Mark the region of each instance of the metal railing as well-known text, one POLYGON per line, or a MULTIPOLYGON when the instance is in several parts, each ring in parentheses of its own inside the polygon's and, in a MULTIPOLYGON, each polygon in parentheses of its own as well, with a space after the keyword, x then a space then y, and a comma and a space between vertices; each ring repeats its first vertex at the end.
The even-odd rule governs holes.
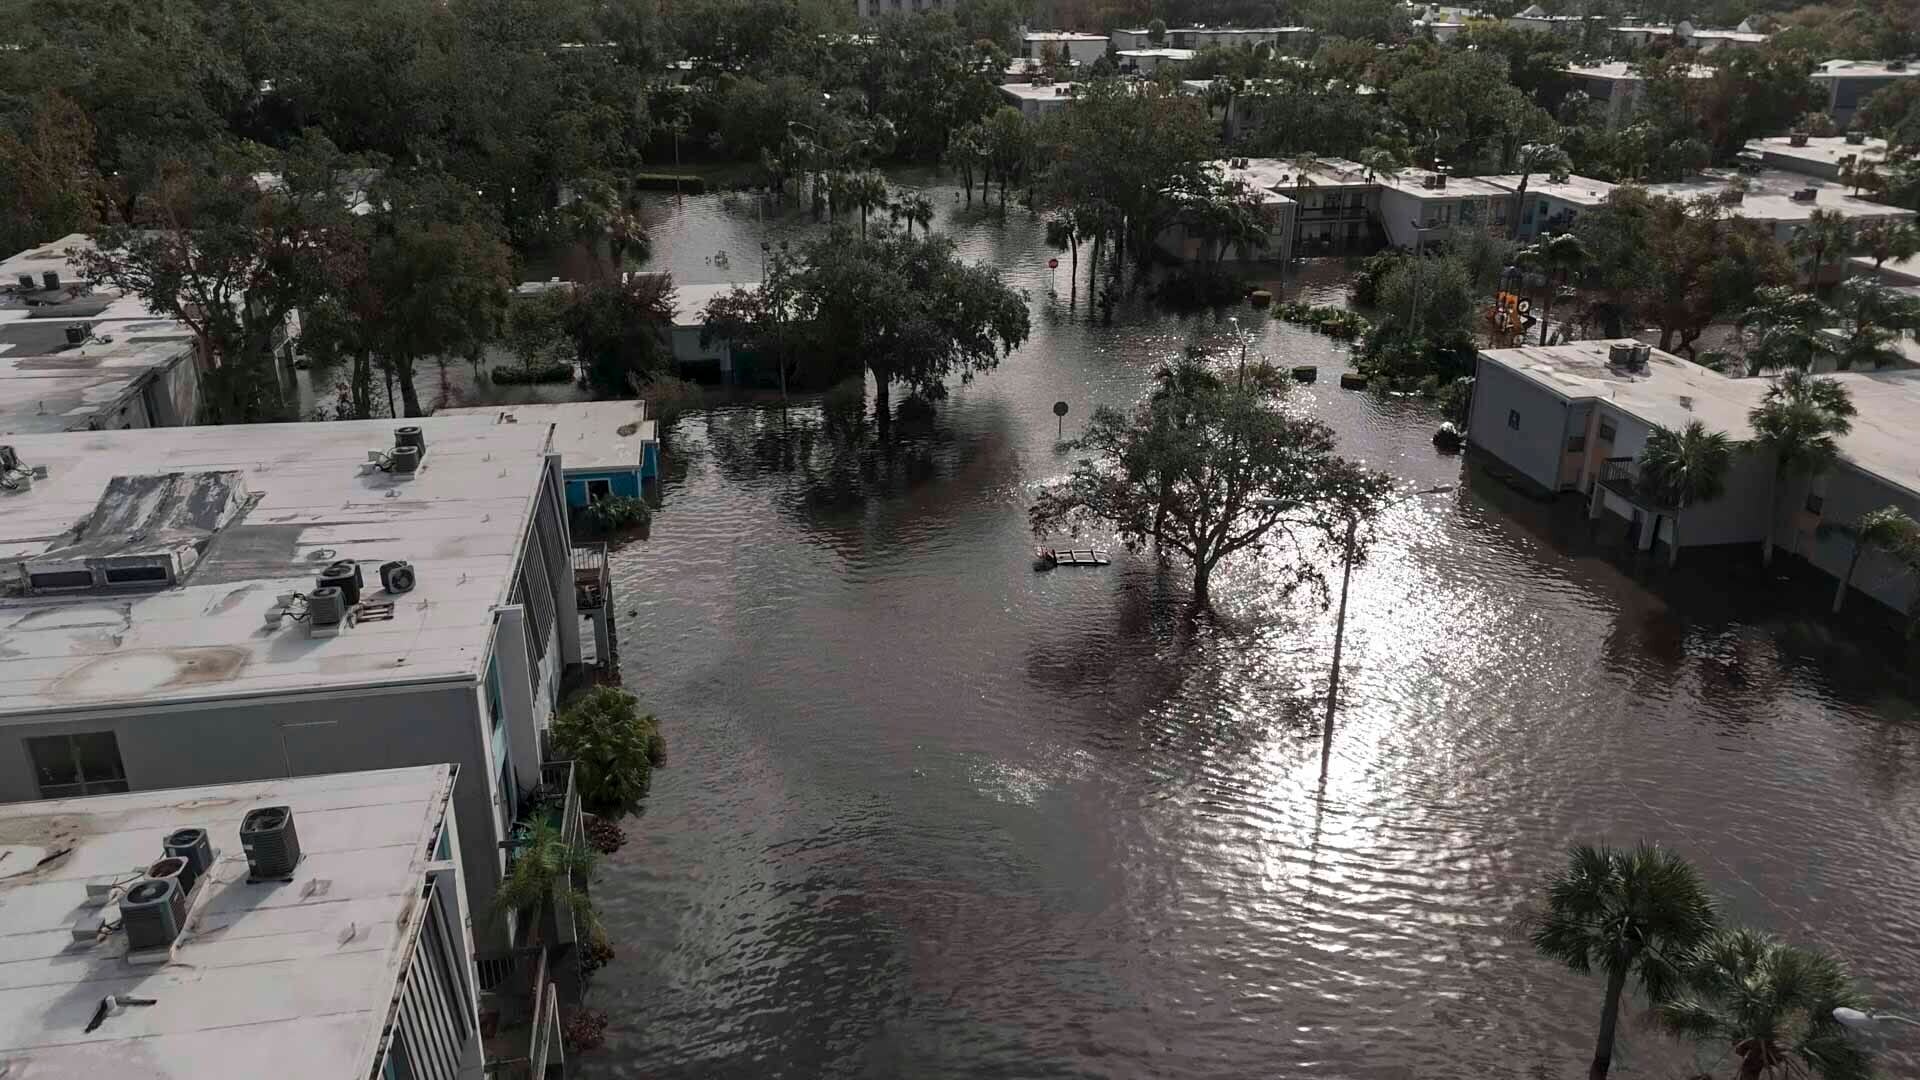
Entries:
POLYGON ((548 1080, 549 1069, 559 1063, 555 1060, 560 1044, 559 995, 549 971, 550 949, 537 946, 516 950, 509 959, 515 962, 517 972, 524 972, 525 980, 512 985, 511 998, 524 1007, 505 1029, 501 1038, 511 1049, 508 1056, 490 1056, 484 1066, 484 1073, 495 1080, 548 1080), (525 1029, 525 1054, 512 1053, 520 1048, 517 1039, 521 1027, 525 1029), (522 962, 530 955, 533 961, 530 966, 522 962))
POLYGON ((607 545, 603 542, 574 543, 571 552, 571 561, 577 608, 583 611, 596 610, 606 605, 610 596, 610 576, 608 568, 607 545))
POLYGON ((1652 509, 1665 509, 1669 506, 1666 500, 1644 486, 1641 482, 1634 459, 1630 457, 1614 457, 1603 460, 1599 478, 1599 485, 1640 506, 1652 509))
POLYGON ((564 841, 570 845, 581 843, 584 837, 584 829, 580 799, 575 780, 575 768, 573 760, 547 762, 541 766, 541 779, 543 787, 563 793, 563 807, 561 812, 560 829, 564 841))

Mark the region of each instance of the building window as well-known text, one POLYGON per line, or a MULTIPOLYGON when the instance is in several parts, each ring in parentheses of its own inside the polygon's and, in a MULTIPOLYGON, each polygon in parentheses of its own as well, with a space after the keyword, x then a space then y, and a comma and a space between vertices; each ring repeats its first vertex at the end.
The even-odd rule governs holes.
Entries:
POLYGON ((586 483, 586 491, 589 504, 611 496, 611 482, 607 479, 588 479, 586 483))
POLYGON ((128 787, 115 735, 111 731, 79 734, 31 738, 25 740, 42 798, 54 798, 127 792, 128 787))
POLYGON ((1615 441, 1617 434, 1617 427, 1610 421, 1603 420, 1599 423, 1597 436, 1599 441, 1610 444, 1615 441))
POLYGON ((1568 453, 1581 453, 1585 451, 1586 447, 1586 440, 1584 435, 1573 435, 1568 438, 1566 449, 1568 453))
POLYGON ((1520 415, 1517 410, 1510 410, 1507 419, 1507 426, 1511 429, 1516 431, 1520 429, 1520 415))
POLYGON ((1823 496, 1810 493, 1806 499, 1805 508, 1808 513, 1818 516, 1823 513, 1824 500, 1823 496))

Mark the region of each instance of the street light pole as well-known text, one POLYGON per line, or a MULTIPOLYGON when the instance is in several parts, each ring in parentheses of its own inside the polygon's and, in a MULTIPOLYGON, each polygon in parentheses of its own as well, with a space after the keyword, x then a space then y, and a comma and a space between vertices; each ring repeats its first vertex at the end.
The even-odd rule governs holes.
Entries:
MULTIPOLYGON (((1337 704, 1343 652, 1344 634, 1351 574, 1355 560, 1355 547, 1360 520, 1358 514, 1348 516, 1343 549, 1343 573, 1336 625, 1336 632, 1323 729, 1323 766, 1330 754, 1333 728, 1337 704)), ((1440 485, 1430 488, 1408 492, 1382 506, 1383 511, 1420 496, 1445 493, 1453 490, 1453 485, 1440 485)))

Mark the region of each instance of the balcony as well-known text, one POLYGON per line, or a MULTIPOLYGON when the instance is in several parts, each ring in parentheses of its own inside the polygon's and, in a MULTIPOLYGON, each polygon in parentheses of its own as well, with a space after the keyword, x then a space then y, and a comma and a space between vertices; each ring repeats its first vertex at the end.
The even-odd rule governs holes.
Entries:
POLYGON ((549 975, 549 952, 541 945, 515 950, 515 963, 499 986, 482 993, 482 1020, 486 1075, 497 1080, 563 1080, 566 1075, 558 990, 549 975))
POLYGON ((610 595, 610 577, 608 567, 607 545, 603 542, 574 543, 571 554, 577 608, 583 612, 599 610, 607 605, 610 595))
POLYGON ((1601 487, 1642 508, 1658 511, 1668 511, 1672 508, 1665 499, 1649 489, 1640 482, 1635 461, 1632 457, 1616 457, 1603 460, 1599 481, 1601 487))

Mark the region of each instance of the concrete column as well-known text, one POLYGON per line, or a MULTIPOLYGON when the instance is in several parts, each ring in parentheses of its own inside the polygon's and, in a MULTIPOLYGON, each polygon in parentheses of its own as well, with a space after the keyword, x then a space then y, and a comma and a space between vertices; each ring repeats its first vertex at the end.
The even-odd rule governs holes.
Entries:
POLYGON ((538 784, 541 760, 536 710, 533 697, 536 673, 529 669, 525 637, 528 625, 524 608, 516 605, 496 608, 495 656, 501 687, 504 721, 515 777, 522 788, 530 788, 538 784))

